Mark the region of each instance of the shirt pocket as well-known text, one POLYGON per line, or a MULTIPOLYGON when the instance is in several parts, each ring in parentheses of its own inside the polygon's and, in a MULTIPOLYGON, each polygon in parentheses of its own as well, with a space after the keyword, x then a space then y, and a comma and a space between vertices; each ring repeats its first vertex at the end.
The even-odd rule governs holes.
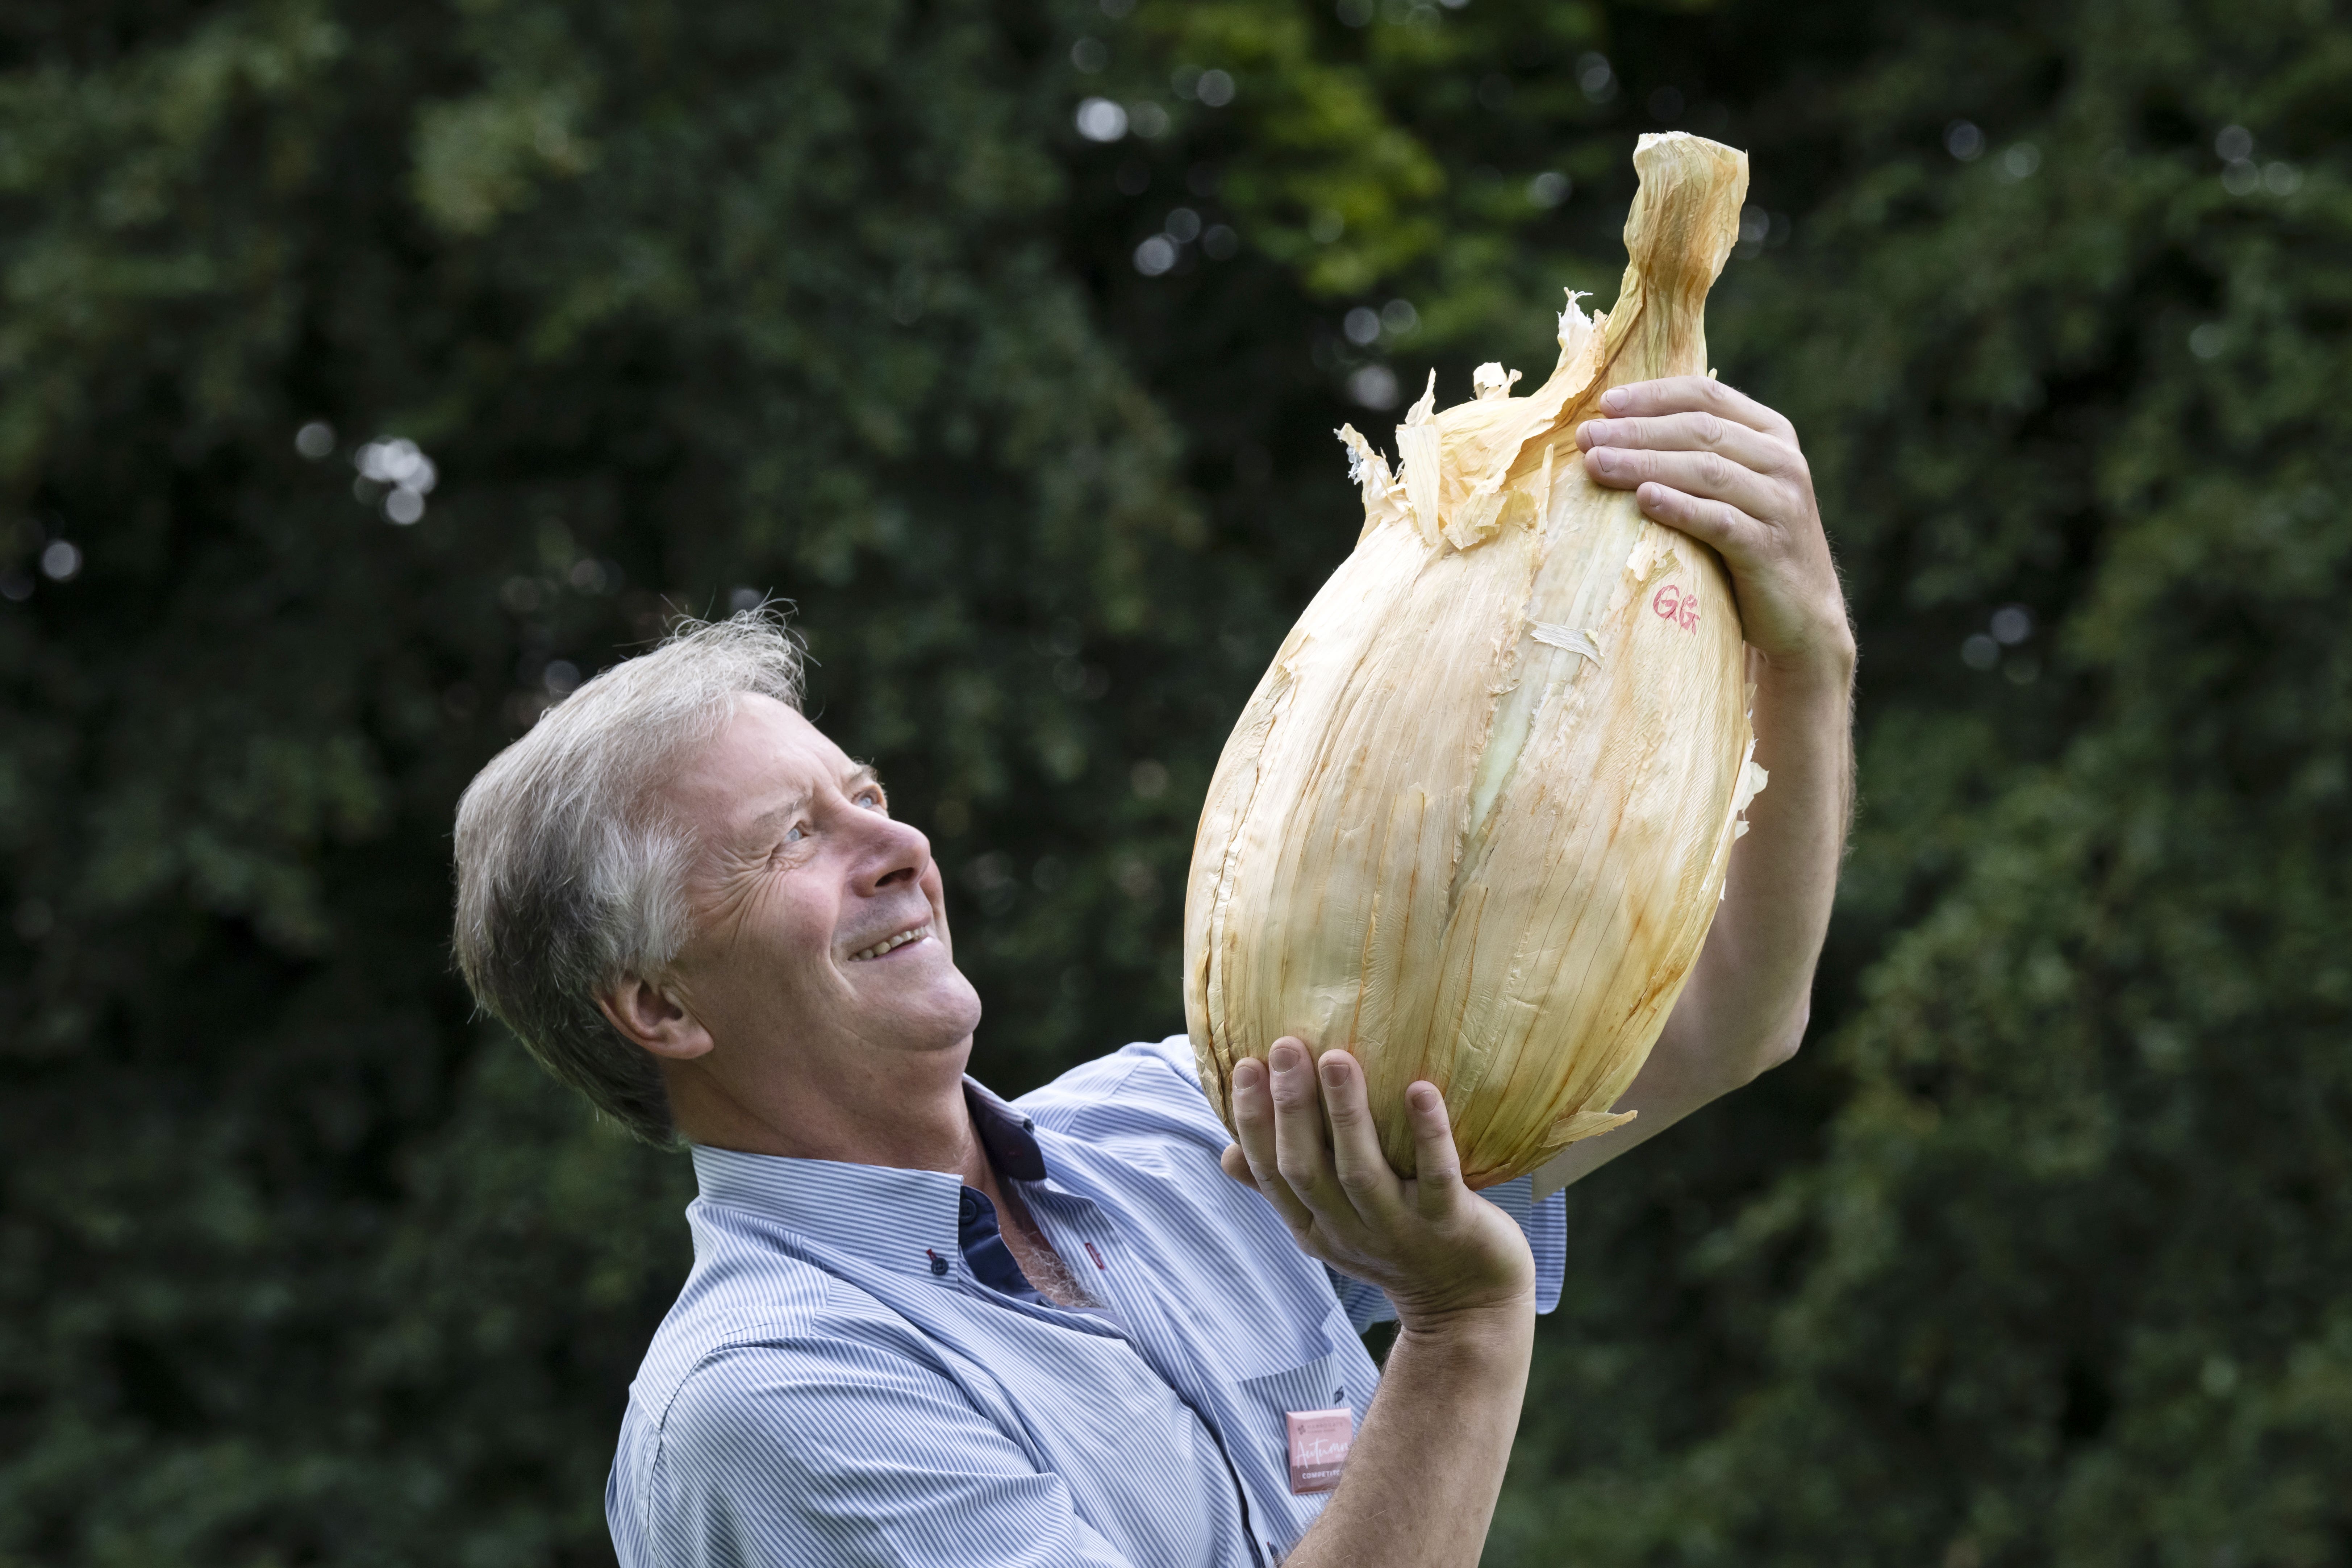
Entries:
POLYGON ((1328 1352, 1295 1366, 1241 1380, 1240 1384, 1254 1410, 1270 1417, 1261 1429, 1272 1434, 1276 1448, 1284 1450, 1286 1463, 1286 1437, 1283 1419, 1286 1414, 1345 1406, 1360 1420, 1372 1391, 1369 1386, 1351 1388, 1349 1383, 1363 1381, 1350 1376, 1337 1352, 1328 1352))
POLYGON ((1292 1412, 1348 1407, 1359 1428, 1377 1389, 1381 1372, 1343 1313, 1335 1310, 1319 1329, 1303 1332, 1290 1349, 1301 1360, 1258 1373, 1235 1377, 1235 1384, 1254 1408, 1270 1412, 1276 1449, 1286 1462, 1287 1440, 1282 1416, 1292 1412))

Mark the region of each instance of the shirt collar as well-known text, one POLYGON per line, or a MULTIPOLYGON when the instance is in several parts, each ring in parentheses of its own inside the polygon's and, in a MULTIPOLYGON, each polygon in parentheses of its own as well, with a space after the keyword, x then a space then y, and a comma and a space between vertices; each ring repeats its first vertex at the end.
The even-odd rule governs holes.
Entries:
POLYGON ((1023 1181, 1043 1181, 1047 1173, 1041 1149, 1035 1138, 1033 1120, 968 1076, 963 1080, 964 1093, 977 1129, 994 1167, 1001 1174, 1023 1181))
MULTIPOLYGON (((691 1149, 701 1201, 754 1214, 826 1247, 893 1268, 930 1273, 932 1258, 953 1258, 960 1249, 962 1181, 958 1173, 749 1153, 696 1144, 691 1149)), ((962 1086, 978 1132, 999 1174, 1021 1181, 1040 1181, 1048 1173, 1029 1118, 967 1076, 962 1086)))

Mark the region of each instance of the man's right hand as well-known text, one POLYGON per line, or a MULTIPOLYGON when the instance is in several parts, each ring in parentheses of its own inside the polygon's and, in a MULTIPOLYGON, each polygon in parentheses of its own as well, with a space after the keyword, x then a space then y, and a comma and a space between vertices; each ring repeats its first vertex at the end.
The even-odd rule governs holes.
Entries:
POLYGON ((1381 1153, 1360 1067, 1346 1050, 1329 1050, 1315 1064, 1300 1041, 1286 1037, 1273 1044, 1268 1066, 1249 1058, 1235 1064, 1230 1083, 1239 1142, 1224 1151, 1224 1172, 1264 1194, 1308 1255, 1386 1292, 1406 1330, 1426 1330, 1469 1316, 1532 1323, 1535 1270, 1528 1242, 1517 1223, 1465 1186, 1443 1096, 1425 1080, 1409 1086, 1406 1100, 1420 1174, 1411 1181, 1399 1179, 1381 1153))
POLYGON ((1420 1174, 1402 1182, 1381 1155, 1360 1068, 1345 1050, 1329 1050, 1315 1064, 1298 1040, 1284 1037, 1269 1052, 1272 1070, 1254 1060, 1236 1064, 1231 1081, 1238 1142, 1222 1156, 1225 1172, 1265 1194, 1308 1255, 1384 1290, 1398 1310, 1400 1331, 1331 1501, 1286 1559, 1289 1568, 1471 1568, 1478 1562, 1516 1429, 1531 1354, 1535 1269, 1525 1234, 1505 1213, 1465 1187, 1444 1103, 1433 1085, 1416 1081, 1406 1093, 1420 1174))

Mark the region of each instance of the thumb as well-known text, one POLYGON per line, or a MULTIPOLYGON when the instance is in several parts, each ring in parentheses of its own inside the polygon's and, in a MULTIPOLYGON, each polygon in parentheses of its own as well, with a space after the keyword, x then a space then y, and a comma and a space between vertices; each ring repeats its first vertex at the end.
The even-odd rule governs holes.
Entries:
POLYGON ((1415 1206, 1424 1217, 1438 1218, 1450 1212, 1464 1194, 1459 1159, 1443 1095, 1428 1081, 1417 1081, 1407 1089, 1407 1103, 1416 1152, 1415 1206))

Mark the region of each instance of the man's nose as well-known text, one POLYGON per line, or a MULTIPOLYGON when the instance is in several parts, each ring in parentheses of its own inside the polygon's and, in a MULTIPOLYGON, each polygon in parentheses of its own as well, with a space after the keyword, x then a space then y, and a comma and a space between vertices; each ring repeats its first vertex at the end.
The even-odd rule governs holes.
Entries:
POLYGON ((925 835, 909 825, 888 817, 870 816, 869 837, 857 878, 861 891, 877 892, 918 880, 930 861, 929 844, 925 835))

